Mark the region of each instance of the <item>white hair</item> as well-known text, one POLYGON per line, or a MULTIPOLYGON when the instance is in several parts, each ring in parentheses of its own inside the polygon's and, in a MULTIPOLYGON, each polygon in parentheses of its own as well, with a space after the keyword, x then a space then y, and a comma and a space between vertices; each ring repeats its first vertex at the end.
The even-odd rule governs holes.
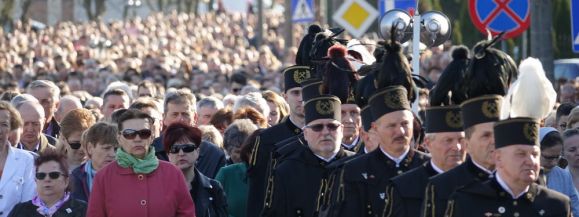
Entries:
POLYGON ((268 117, 269 115, 270 110, 269 105, 268 105, 266 100, 264 99, 260 93, 253 92, 242 96, 238 99, 235 102, 232 110, 234 114, 240 109, 247 106, 254 108, 259 112, 265 116, 263 117, 268 117))

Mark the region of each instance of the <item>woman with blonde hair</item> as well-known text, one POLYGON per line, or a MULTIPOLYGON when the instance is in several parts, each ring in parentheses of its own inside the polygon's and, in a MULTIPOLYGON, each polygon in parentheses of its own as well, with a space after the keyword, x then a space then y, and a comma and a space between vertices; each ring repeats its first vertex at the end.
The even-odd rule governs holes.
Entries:
POLYGON ((289 115, 289 106, 286 102, 283 97, 282 97, 276 93, 270 90, 267 90, 262 93, 263 97, 267 102, 268 106, 270 107, 270 111, 268 117, 267 115, 268 123, 271 126, 275 125, 280 122, 283 118, 289 115))

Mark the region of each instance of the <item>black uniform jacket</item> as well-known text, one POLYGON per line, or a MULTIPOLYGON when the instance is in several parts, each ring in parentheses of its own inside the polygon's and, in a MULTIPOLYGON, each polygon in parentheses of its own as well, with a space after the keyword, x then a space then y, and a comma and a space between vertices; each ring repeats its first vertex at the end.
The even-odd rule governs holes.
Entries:
POLYGON ((274 149, 274 144, 299 134, 303 131, 290 121, 288 116, 281 121, 280 123, 265 130, 257 136, 251 155, 251 160, 248 166, 248 185, 250 194, 248 194, 247 209, 247 217, 258 217, 263 208, 265 192, 267 185, 268 168, 270 163, 271 153, 274 149))
POLYGON ((423 217, 444 217, 444 210, 445 212, 447 202, 453 192, 457 189, 473 182, 479 182, 488 180, 491 175, 481 169, 475 165, 470 157, 467 157, 466 161, 460 165, 444 173, 431 177, 426 189, 424 203, 421 210, 423 217))
POLYGON ((192 189, 190 189, 190 193, 195 203, 196 217, 227 217, 227 202, 225 194, 221 185, 219 182, 213 179, 209 178, 203 174, 197 169, 195 169, 195 178, 191 183, 192 189))
POLYGON ((324 216, 333 217, 348 217, 355 216, 359 217, 370 216, 378 216, 382 215, 385 205, 386 193, 386 187, 390 179, 414 168, 418 167, 429 160, 429 156, 424 153, 411 149, 399 165, 385 155, 380 148, 369 153, 361 155, 348 161, 342 166, 340 171, 336 173, 337 177, 331 188, 331 195, 327 207, 324 207, 324 216))
POLYGON ((471 217, 476 216, 509 217, 571 217, 569 198, 560 193, 534 183, 529 186, 528 192, 515 199, 506 191, 500 186, 495 177, 484 182, 478 182, 471 184, 459 189, 451 195, 446 212, 446 216, 453 217, 471 217))
POLYGON ((383 217, 420 217, 420 208, 423 203, 425 190, 430 177, 439 174, 432 166, 432 162, 428 161, 419 167, 411 170, 401 175, 391 179, 391 184, 387 188, 386 205, 384 210, 383 217))
MULTIPOLYGON (((298 217, 302 216, 307 217, 312 217, 317 216, 320 204, 324 197, 323 190, 327 186, 329 177, 331 171, 325 167, 330 163, 322 160, 313 154, 309 148, 299 148, 283 159, 276 167, 272 174, 273 182, 271 186, 271 196, 266 194, 266 206, 263 211, 263 216, 278 217, 286 217, 293 216, 298 217)), ((341 148, 332 162, 344 158, 355 154, 341 148)))

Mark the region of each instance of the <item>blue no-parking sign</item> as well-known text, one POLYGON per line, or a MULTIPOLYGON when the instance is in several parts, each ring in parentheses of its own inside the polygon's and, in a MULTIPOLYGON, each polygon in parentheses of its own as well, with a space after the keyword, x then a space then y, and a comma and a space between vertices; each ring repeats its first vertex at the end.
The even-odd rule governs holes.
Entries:
POLYGON ((292 22, 297 23, 306 23, 313 22, 315 19, 314 1, 312 0, 292 0, 291 10, 292 16, 292 22))
POLYGON ((572 44, 573 50, 575 53, 579 53, 579 0, 572 0, 571 3, 571 14, 572 34, 572 44))
POLYGON ((505 31, 506 33, 504 38, 509 38, 516 37, 527 29, 530 24, 530 15, 531 17, 530 9, 531 5, 529 0, 504 0, 500 1, 492 0, 469 0, 469 13, 472 21, 479 31, 486 35, 487 30, 491 32, 494 35, 505 31))

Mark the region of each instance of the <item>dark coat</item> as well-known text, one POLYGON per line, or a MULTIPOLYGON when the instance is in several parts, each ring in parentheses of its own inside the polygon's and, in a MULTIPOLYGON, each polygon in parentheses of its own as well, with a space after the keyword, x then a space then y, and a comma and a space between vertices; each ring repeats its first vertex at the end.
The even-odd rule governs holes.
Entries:
POLYGON ((191 184, 192 188, 190 192, 195 203, 196 217, 227 217, 227 202, 225 194, 221 185, 218 181, 209 178, 202 174, 199 170, 195 169, 195 177, 191 184))
MULTIPOLYGON (((323 199, 324 195, 321 190, 325 188, 328 184, 331 171, 325 167, 330 164, 320 159, 308 148, 301 148, 296 150, 284 159, 274 170, 271 179, 273 179, 273 186, 266 196, 265 206, 262 216, 275 217, 316 217, 319 210, 320 203, 323 199)), ((346 151, 341 147, 339 151, 333 161, 335 161, 355 154, 352 152, 346 151)))
MULTIPOLYGON (((87 205, 85 202, 71 198, 66 202, 54 213, 53 217, 82 217, 86 216, 87 205)), ((43 215, 39 214, 36 210, 38 207, 32 204, 32 201, 29 201, 17 204, 12 210, 8 216, 11 217, 44 217, 43 215)))
POLYGON ((476 182, 459 189, 451 195, 451 199, 448 202, 447 208, 445 216, 454 217, 489 216, 531 217, 570 217, 571 215, 569 198, 561 193, 548 189, 535 183, 531 184, 527 193, 514 200, 511 195, 502 188, 495 177, 484 182, 476 182))
POLYGON ((457 189, 473 182, 480 182, 488 180, 490 175, 476 166, 469 156, 464 163, 442 174, 432 177, 426 188, 425 203, 423 207, 421 216, 426 217, 444 217, 444 211, 445 211, 447 202, 453 192, 457 189))
POLYGON ((87 178, 87 174, 84 167, 86 163, 83 163, 78 167, 73 170, 71 174, 71 180, 72 186, 71 197, 75 199, 80 200, 87 202, 88 202, 88 198, 90 197, 90 192, 88 187, 87 178))
POLYGON ((299 134, 303 131, 300 128, 296 126, 290 121, 288 116, 281 121, 280 123, 265 130, 258 135, 256 139, 248 167, 248 181, 249 191, 247 207, 247 217, 258 217, 264 206, 265 190, 267 186, 267 174, 271 158, 271 154, 275 147, 275 144, 281 141, 299 134))
POLYGON ((420 217, 420 208, 423 203, 425 189, 430 177, 438 174, 434 169, 430 161, 428 161, 421 166, 411 170, 401 175, 391 179, 391 185, 386 189, 388 199, 382 217, 420 217))
MULTIPOLYGON (((225 153, 214 144, 204 140, 201 143, 199 151, 199 157, 196 163, 196 167, 199 171, 205 175, 210 178, 214 178, 219 170, 226 165, 226 160, 225 153)), ((155 148, 157 158, 160 160, 168 161, 168 156, 164 149, 162 142, 162 136, 158 137, 153 140, 153 145, 155 148)))
POLYGON ((386 187, 390 179, 412 169, 420 166, 431 158, 427 154, 411 149, 397 168, 396 163, 385 155, 379 147, 375 150, 367 154, 360 155, 345 163, 341 170, 337 174, 336 182, 332 187, 331 198, 327 208, 326 216, 338 216, 342 217, 357 216, 359 217, 368 216, 372 217, 382 215, 385 206, 386 196, 386 187))

